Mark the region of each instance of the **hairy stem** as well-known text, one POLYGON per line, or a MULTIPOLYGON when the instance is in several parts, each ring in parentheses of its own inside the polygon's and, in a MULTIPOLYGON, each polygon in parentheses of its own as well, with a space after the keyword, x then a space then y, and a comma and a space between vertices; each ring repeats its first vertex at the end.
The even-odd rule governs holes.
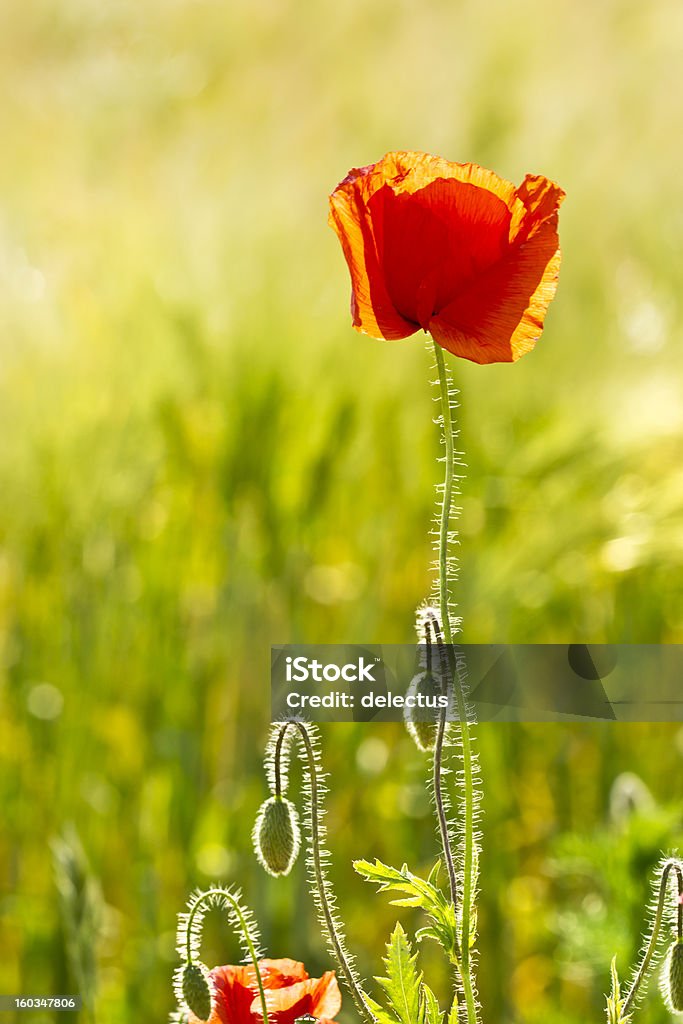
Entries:
MULTIPOLYGON (((442 768, 443 748, 448 706, 441 709, 437 730, 433 758, 433 788, 439 829, 448 876, 452 906, 457 906, 458 895, 457 890, 457 879, 453 853, 451 846, 443 789, 443 772, 442 768)), ((449 667, 446 659, 439 624, 434 618, 430 617, 429 622, 433 630, 440 654, 441 694, 448 696, 450 691, 449 682, 450 678, 449 667)))
POLYGON ((280 730, 278 734, 273 757, 274 773, 274 796, 280 797, 282 793, 282 769, 281 769, 283 745, 288 728, 291 723, 286 723, 280 730))
POLYGON ((454 459, 453 428, 449 391, 449 381, 442 348, 435 341, 434 348, 441 399, 442 428, 445 446, 445 472, 438 549, 439 602, 445 643, 451 650, 451 666, 461 734, 464 797, 463 804, 463 847, 461 972, 468 1024, 476 1024, 477 1018, 470 954, 470 934, 473 898, 474 838, 474 773, 472 745, 464 695, 458 680, 457 668, 452 650, 453 634, 450 609, 451 603, 449 564, 449 535, 454 493, 454 459))
POLYGON ((191 909, 187 923, 187 937, 186 942, 187 962, 192 963, 192 956, 191 939, 193 931, 193 922, 196 915, 204 903, 213 901, 217 898, 230 904, 238 921, 255 970, 263 1017, 263 1024, 268 1024, 268 1012, 264 987, 259 965, 257 952, 251 937, 248 925, 245 919, 239 902, 228 889, 215 887, 204 892, 191 909))
POLYGON ((278 735, 275 748, 275 773, 276 795, 280 795, 281 781, 280 761, 287 729, 292 726, 296 731, 306 756, 310 791, 307 809, 311 846, 311 868, 317 896, 317 901, 325 926, 332 951, 336 958, 343 977, 359 1013, 366 1024, 375 1024, 375 1019, 366 1002, 366 997, 344 948, 344 941, 333 908, 334 901, 331 894, 329 881, 326 877, 323 862, 320 819, 321 809, 321 791, 318 760, 307 726, 299 720, 283 723, 278 735))
POLYGON ((676 918, 677 934, 679 940, 683 935, 683 866, 679 860, 671 859, 664 863, 662 867, 657 903, 651 932, 642 961, 623 1004, 622 1013, 626 1016, 636 1000, 641 985, 648 975, 656 949, 666 904, 669 878, 672 871, 676 873, 678 889, 677 920, 676 918))

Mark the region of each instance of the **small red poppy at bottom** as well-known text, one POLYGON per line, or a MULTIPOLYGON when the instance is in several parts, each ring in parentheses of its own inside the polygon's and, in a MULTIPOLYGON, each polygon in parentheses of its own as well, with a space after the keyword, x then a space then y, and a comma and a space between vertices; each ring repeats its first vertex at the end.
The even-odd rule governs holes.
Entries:
MULTIPOLYGON (((310 978, 303 963, 286 958, 260 960, 259 965, 266 997, 269 1020, 274 1024, 293 1024, 297 1018, 308 1015, 314 1016, 326 1024, 336 1024, 333 1018, 341 1007, 341 995, 334 972, 327 972, 320 978, 310 978)), ((214 968, 210 973, 214 991, 214 1008, 208 1024, 261 1024, 263 1016, 255 969, 252 965, 227 965, 214 968)), ((199 1019, 191 1013, 188 1018, 189 1024, 200 1024, 199 1019)))

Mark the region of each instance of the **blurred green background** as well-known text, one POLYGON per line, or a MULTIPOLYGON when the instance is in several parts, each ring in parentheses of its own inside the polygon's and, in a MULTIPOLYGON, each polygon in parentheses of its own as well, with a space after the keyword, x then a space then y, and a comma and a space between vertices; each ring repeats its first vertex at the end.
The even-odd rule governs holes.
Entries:
MULTIPOLYGON (((680 281, 683 9, 677 0, 439 1, 142 0, 11 0, 0 7, 0 289, 0 992, 47 994, 79 990, 69 953, 69 907, 59 905, 49 841, 74 824, 89 863, 88 890, 105 904, 88 946, 97 972, 97 1020, 117 1023, 165 1020, 170 1009, 175 917, 191 888, 217 879, 239 883, 257 913, 271 953, 304 959, 312 974, 329 966, 312 912, 302 913, 302 871, 281 882, 265 879, 250 855, 250 828, 265 789, 259 761, 268 723, 270 642, 410 642, 413 611, 429 589, 429 526, 438 453, 428 356, 421 338, 381 345, 351 330, 347 270, 327 221, 326 195, 352 166, 371 163, 389 149, 414 148, 486 164, 516 182, 528 171, 550 175, 568 191, 560 222, 564 259, 559 291, 537 350, 514 367, 450 362, 462 391, 462 442, 469 468, 463 495, 460 604, 470 642, 683 643, 683 379, 680 281)), ((601 1019, 612 952, 625 972, 637 945, 650 868, 683 835, 682 735, 671 726, 488 726, 480 735, 485 798, 480 989, 488 1023, 578 1024, 601 1019)), ((424 764, 398 725, 327 727, 323 754, 333 776, 329 820, 341 903, 364 974, 375 973, 394 915, 350 870, 352 856, 375 856, 427 870, 437 850, 424 788, 424 764)), ((234 961, 238 949, 216 921, 204 946, 209 963, 234 961)), ((444 1001, 448 986, 431 949, 424 960, 444 1001)), ((667 1021, 654 996, 641 1019, 667 1021)))

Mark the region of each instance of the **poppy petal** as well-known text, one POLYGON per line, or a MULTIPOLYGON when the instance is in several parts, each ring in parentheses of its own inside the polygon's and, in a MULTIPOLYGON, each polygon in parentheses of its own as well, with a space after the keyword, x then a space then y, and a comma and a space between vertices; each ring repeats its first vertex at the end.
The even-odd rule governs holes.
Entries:
POLYGON ((386 154, 377 164, 363 170, 370 176, 370 187, 373 192, 384 183, 388 183, 397 195, 404 193, 413 194, 439 179, 453 180, 463 183, 467 183, 496 195, 512 210, 515 204, 516 192, 514 184, 500 177, 493 172, 476 164, 470 163, 456 163, 437 156, 413 151, 400 151, 386 154))
POLYGON ((317 983, 312 993, 313 999, 313 1014, 319 1018, 330 1019, 341 1009, 342 999, 335 972, 331 971, 323 974, 317 983))
POLYGON ((531 233, 527 240, 513 248, 505 259, 474 281, 471 286, 438 313, 430 322, 429 329, 437 343, 454 354, 479 363, 515 361, 533 348, 542 331, 545 315, 556 290, 561 256, 558 243, 556 221, 552 216, 531 233))
POLYGON ((406 338, 418 329, 418 324, 409 322, 396 309, 389 296, 379 260, 375 230, 367 208, 369 182, 365 180, 367 169, 356 169, 351 172, 330 197, 330 224, 338 235, 351 276, 352 288, 351 310, 353 326, 358 330, 378 339, 391 340, 406 338))
POLYGON ((448 303, 473 279, 501 259, 507 247, 511 217, 507 204, 496 194, 473 184, 455 179, 437 178, 413 194, 403 192, 397 195, 387 185, 373 196, 369 204, 373 225, 381 227, 381 238, 378 245, 388 292, 394 305, 405 318, 426 327, 434 312, 448 303))
MULTIPOLYGON (((282 987, 306 980, 309 976, 302 962, 286 958, 271 959, 267 958, 258 961, 265 989, 278 989, 282 987)), ((250 967, 253 979, 253 987, 257 986, 254 969, 250 967)))
MULTIPOLYGON (((251 1005, 253 1001, 255 980, 253 968, 242 965, 227 965, 214 968, 210 973, 214 986, 215 998, 214 1009, 208 1024, 242 1024, 251 1021, 251 1005)), ((199 1024, 199 1020, 194 1014, 190 1014, 190 1024, 199 1024)))
MULTIPOLYGON (((333 1018, 341 1007, 341 995, 334 972, 328 972, 319 979, 308 979, 277 990, 266 990, 266 997, 269 1019, 273 1019, 274 1024, 293 1024, 297 1017, 309 1014, 318 1017, 333 1018)), ((252 1016, 261 1017, 260 999, 254 999, 251 1008, 252 1016)))
POLYGON ((542 176, 527 175, 515 193, 522 204, 513 214, 510 237, 511 242, 519 243, 527 239, 538 230, 544 222, 554 217, 556 223, 559 207, 565 197, 565 192, 552 181, 542 176))

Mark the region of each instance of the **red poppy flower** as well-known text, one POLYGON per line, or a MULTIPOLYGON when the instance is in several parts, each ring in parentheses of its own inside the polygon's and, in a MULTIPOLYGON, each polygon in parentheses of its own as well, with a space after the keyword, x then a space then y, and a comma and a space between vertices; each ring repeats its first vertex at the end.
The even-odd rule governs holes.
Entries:
POLYGON ((556 290, 560 261, 557 227, 559 206, 566 194, 553 182, 541 176, 527 176, 519 188, 476 164, 460 164, 417 152, 390 153, 374 165, 351 171, 330 196, 330 223, 340 239, 351 276, 353 325, 357 330, 383 340, 404 339, 422 327, 444 349, 478 363, 515 360, 532 349, 542 330, 546 312, 556 290))
MULTIPOLYGON (((265 991, 270 1024, 292 1024, 297 1017, 310 1014, 320 1019, 326 1024, 335 1024, 333 1017, 341 1008, 341 996, 334 972, 328 972, 318 979, 310 978, 302 963, 286 959, 262 959, 259 964, 265 991)), ((215 1006, 209 1024, 261 1024, 263 1016, 255 970, 252 965, 230 966, 215 967, 210 973, 215 989, 215 1006)), ((190 1014, 190 1024, 199 1024, 197 1016, 190 1014)))

